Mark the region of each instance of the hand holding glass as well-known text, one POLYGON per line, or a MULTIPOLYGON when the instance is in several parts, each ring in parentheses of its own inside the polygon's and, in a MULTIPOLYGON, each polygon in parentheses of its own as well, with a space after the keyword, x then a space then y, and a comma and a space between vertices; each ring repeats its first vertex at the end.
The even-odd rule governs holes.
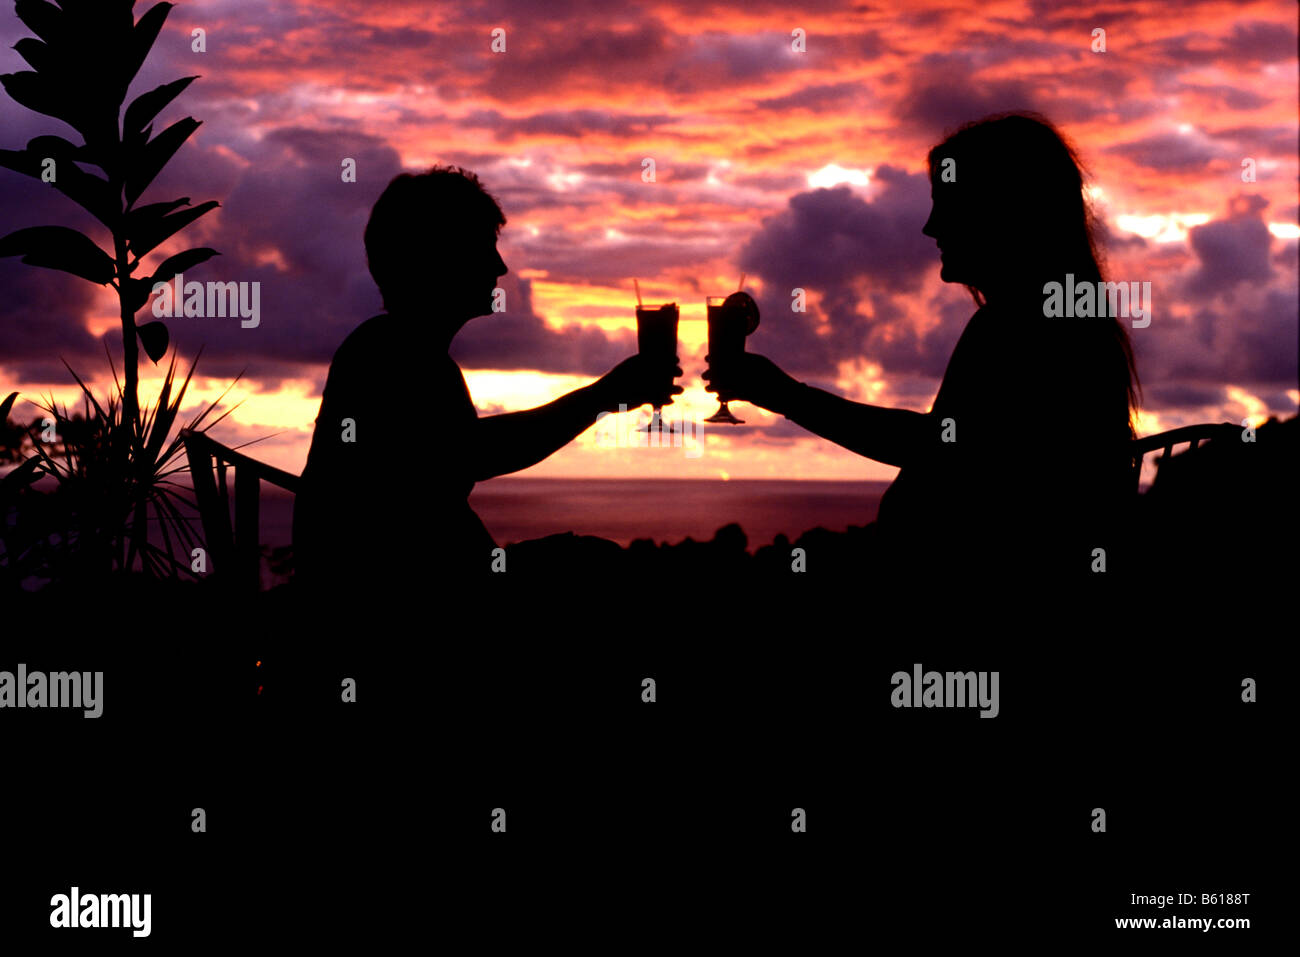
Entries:
MULTIPOLYGON (((651 432, 664 430, 660 411, 664 405, 672 404, 671 392, 673 385, 676 358, 679 311, 676 302, 664 305, 652 306, 638 304, 636 311, 637 321, 638 348, 640 355, 658 365, 669 370, 662 401, 654 403, 651 422, 637 431, 651 432)), ((670 426, 669 432, 676 430, 670 426)))
MULTIPOLYGON (((709 370, 723 369, 745 352, 745 338, 757 328, 759 321, 758 305, 747 293, 737 292, 727 297, 707 297, 708 355, 709 370)), ((710 423, 743 424, 743 420, 737 418, 729 411, 727 399, 719 392, 720 409, 713 415, 703 421, 710 423)))

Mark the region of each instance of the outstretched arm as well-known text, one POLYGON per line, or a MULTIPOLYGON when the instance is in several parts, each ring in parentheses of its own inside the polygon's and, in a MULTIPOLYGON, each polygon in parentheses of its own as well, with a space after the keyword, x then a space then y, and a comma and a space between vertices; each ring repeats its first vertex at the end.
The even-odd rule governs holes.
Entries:
POLYGON ((929 436, 930 416, 907 410, 880 407, 854 402, 797 381, 760 354, 745 353, 723 370, 717 369, 703 376, 710 384, 708 391, 717 392, 727 398, 748 401, 786 417, 812 432, 856 453, 888 465, 902 467, 915 459, 918 451, 929 436))
POLYGON ((607 411, 597 383, 573 391, 545 405, 532 409, 483 417, 475 424, 472 443, 474 467, 473 473, 475 482, 525 469, 543 460, 575 438, 595 423, 600 412, 607 411))
POLYGON ((776 410, 804 428, 858 454, 892 466, 901 467, 915 460, 917 451, 931 422, 928 415, 908 410, 874 406, 855 402, 814 387, 796 383, 798 388, 793 390, 784 410, 776 410))
MULTIPOLYGON (((633 355, 596 382, 573 391, 545 405, 532 409, 483 417, 475 421, 469 445, 473 463, 472 474, 476 482, 526 469, 550 456, 592 426, 602 412, 617 413, 621 406, 631 410, 682 392, 680 385, 665 389, 668 371, 649 362, 639 355, 633 355)), ((678 366, 674 373, 680 377, 682 371, 678 366)))

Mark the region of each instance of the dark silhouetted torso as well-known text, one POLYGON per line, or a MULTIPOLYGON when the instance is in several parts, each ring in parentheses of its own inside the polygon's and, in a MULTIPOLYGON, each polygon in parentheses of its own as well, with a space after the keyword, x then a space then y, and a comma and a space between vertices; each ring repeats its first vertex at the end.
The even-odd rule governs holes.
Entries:
POLYGON ((475 483, 471 472, 473 427, 477 414, 459 367, 430 337, 427 324, 391 315, 381 315, 365 321, 346 338, 332 360, 294 514, 295 576, 306 587, 406 589, 476 569, 488 569, 494 541, 466 501, 475 483), (351 441, 345 441, 346 420, 351 420, 351 441))
POLYGON ((931 432, 881 500, 879 522, 900 550, 900 562, 911 571, 935 570, 951 575, 978 566, 981 576, 996 571, 999 563, 1008 574, 1088 571, 1092 547, 1121 550, 1114 536, 1131 493, 1127 396, 1113 389, 1115 370, 1126 362, 1120 347, 1100 326, 1086 329, 1077 324, 1100 320, 1044 318, 1040 302, 1029 300, 1019 307, 984 306, 972 317, 954 349, 931 411, 931 432))

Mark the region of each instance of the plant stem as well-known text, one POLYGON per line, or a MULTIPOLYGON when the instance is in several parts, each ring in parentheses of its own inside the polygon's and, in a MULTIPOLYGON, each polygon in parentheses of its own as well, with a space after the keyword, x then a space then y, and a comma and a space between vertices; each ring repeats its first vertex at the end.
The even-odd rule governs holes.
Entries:
POLYGON ((129 540, 130 546, 122 571, 129 571, 134 562, 147 531, 146 503, 143 497, 137 497, 141 488, 140 477, 134 471, 143 465, 143 443, 138 401, 138 344, 136 338, 134 314, 128 302, 130 277, 126 238, 122 226, 114 232, 115 255, 117 264, 118 289, 123 340, 124 387, 123 392, 123 423, 127 430, 128 442, 127 481, 131 496, 135 500, 129 540))

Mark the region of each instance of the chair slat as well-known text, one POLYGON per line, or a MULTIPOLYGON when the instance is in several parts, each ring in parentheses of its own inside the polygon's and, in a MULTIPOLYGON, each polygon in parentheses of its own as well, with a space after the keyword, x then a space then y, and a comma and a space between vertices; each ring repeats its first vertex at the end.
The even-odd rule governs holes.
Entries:
POLYGON ((204 532, 204 541, 209 553, 210 569, 214 572, 233 568, 233 537, 231 533, 228 509, 223 507, 223 501, 218 495, 213 475, 212 457, 199 445, 186 442, 186 451, 198 508, 204 532))
POLYGON ((265 480, 296 494, 300 481, 299 477, 275 468, 223 446, 199 431, 184 430, 180 433, 185 446, 206 543, 211 557, 213 570, 232 590, 257 592, 260 588, 260 481, 265 480), (233 528, 226 474, 229 467, 234 467, 234 513, 233 528), (220 482, 214 481, 214 467, 220 482))
POLYGON ((1189 452, 1197 451, 1202 443, 1217 438, 1224 441, 1238 432, 1238 426, 1232 423, 1216 424, 1198 424, 1179 428, 1133 440, 1130 445, 1135 462, 1134 489, 1140 492, 1140 477, 1146 454, 1160 450, 1161 454, 1156 463, 1158 467, 1173 457, 1174 446, 1185 442, 1189 444, 1189 452))
POLYGON ((260 589, 260 554, 259 509, 260 480, 257 471, 240 466, 235 471, 235 540, 237 573, 242 589, 256 591, 260 589))

